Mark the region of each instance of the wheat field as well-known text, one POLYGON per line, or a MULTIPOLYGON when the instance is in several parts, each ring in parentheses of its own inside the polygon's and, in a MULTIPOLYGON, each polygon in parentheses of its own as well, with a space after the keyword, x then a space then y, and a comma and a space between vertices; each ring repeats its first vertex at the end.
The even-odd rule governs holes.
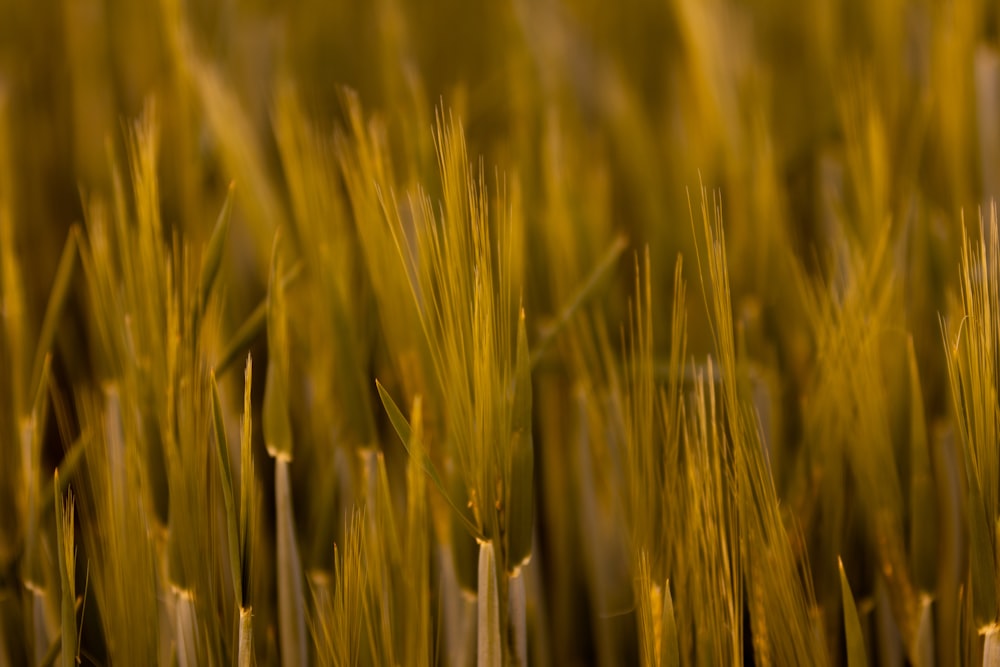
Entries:
POLYGON ((287 0, 0 0, 0 665, 377 666, 978 665, 1000 667, 1000 65, 1000 8, 994 0, 497 0, 287 0))

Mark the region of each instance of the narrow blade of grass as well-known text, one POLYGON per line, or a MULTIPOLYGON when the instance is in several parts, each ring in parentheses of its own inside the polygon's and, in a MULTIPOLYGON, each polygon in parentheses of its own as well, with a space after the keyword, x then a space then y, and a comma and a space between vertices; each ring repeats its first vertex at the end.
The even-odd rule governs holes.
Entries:
POLYGON ((854 598, 841 560, 838 558, 845 632, 847 651, 847 667, 867 667, 867 658, 862 631, 854 598))
POLYGON ((235 361, 246 351, 265 328, 267 317, 267 301, 265 298, 252 312, 238 329, 224 349, 215 367, 216 372, 220 375, 230 368, 235 361))
POLYGON ((239 517, 239 550, 241 578, 239 592, 241 609, 251 607, 250 585, 253 572, 253 561, 254 529, 257 519, 258 500, 252 446, 251 390, 252 384, 252 358, 248 354, 245 368, 243 414, 241 429, 241 479, 239 517))
POLYGON ((73 227, 70 232, 60 258, 55 278, 38 336, 32 370, 32 387, 37 388, 41 382, 42 367, 46 356, 50 353, 64 306, 70 293, 75 272, 77 252, 77 228, 73 227))
POLYGON ((624 236, 619 236, 614 241, 589 275, 572 296, 567 303, 559 313, 554 322, 547 327, 537 344, 531 356, 531 366, 535 367, 541 359, 558 334, 571 320, 573 316, 592 294, 614 267, 616 263, 629 244, 624 236))
POLYGON ((218 217, 204 254, 202 261, 199 280, 199 293, 198 302, 199 314, 205 308, 217 278, 222 261, 229 229, 236 182, 232 182, 229 187, 225 201, 218 217))
MULTIPOLYGON (((452 497, 429 457, 425 453, 422 458, 422 467, 448 503, 457 514, 468 531, 477 539, 483 539, 482 533, 455 501, 452 497)), ((377 390, 395 431, 409 453, 408 444, 411 437, 411 427, 395 402, 377 379, 376 382, 377 390)))
MULTIPOLYGON (((252 312, 238 329, 224 349, 215 367, 217 375, 223 375, 237 359, 241 357, 250 347, 255 339, 259 336, 266 326, 268 309, 268 302, 266 297, 252 312)), ((302 265, 299 261, 282 279, 281 285, 283 290, 287 290, 297 279, 302 274, 302 265)))
POLYGON ((58 477, 47 483, 47 487, 43 491, 44 497, 40 510, 43 515, 47 514, 52 507, 53 489, 57 495, 63 494, 68 490, 70 482, 80 467, 85 451, 84 445, 85 441, 83 437, 79 437, 71 446, 63 458, 58 467, 61 473, 58 477), (54 489, 48 486, 56 485, 54 489))
POLYGON ((215 372, 211 373, 212 407, 215 442, 216 461, 219 469, 223 495, 228 542, 228 550, 234 595, 241 598, 241 585, 242 575, 240 569, 241 565, 239 536, 228 443, 222 413, 222 407, 215 372))
POLYGON ((43 476, 41 472, 44 431, 48 409, 48 384, 51 356, 45 355, 38 386, 33 399, 30 415, 25 419, 21 420, 20 429, 22 452, 22 465, 23 485, 27 492, 27 531, 22 576, 25 582, 32 587, 39 589, 45 588, 45 575, 43 568, 42 550, 43 546, 41 525, 42 515, 39 510, 42 505, 46 504, 47 498, 40 496, 43 476))
POLYGON ((268 344, 268 364, 263 401, 262 425, 266 447, 271 456, 290 459, 292 455, 292 430, 289 413, 289 353, 287 327, 287 314, 283 288, 280 283, 281 268, 280 249, 280 235, 276 235, 272 254, 271 271, 268 293, 267 322, 268 344))
POLYGON ((513 573, 530 559, 532 548, 534 504, 534 458, 532 428, 532 405, 531 368, 527 340, 524 310, 521 309, 518 326, 515 381, 511 423, 511 471, 508 502, 508 570, 513 573))

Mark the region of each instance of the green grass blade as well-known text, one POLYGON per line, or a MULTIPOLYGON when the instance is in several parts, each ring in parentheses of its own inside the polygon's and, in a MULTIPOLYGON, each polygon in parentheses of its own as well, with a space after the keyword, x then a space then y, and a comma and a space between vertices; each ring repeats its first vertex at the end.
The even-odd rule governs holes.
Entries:
POLYGON ((477 663, 478 667, 499 667, 502 663, 502 653, 499 612, 499 595, 495 554, 492 543, 484 540, 480 545, 477 606, 478 610, 478 640, 477 663))
POLYGON ((847 651, 847 667, 867 667, 867 660, 863 636, 854 597, 845 573, 842 561, 838 558, 845 631, 847 651))

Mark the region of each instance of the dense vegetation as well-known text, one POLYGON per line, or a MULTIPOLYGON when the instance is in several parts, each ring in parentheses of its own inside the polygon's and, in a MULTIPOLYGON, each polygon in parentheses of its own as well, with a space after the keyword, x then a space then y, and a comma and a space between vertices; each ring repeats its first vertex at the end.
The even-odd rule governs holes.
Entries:
POLYGON ((1000 12, 990 0, 668 0, 342 1, 0 0, 0 665, 451 665, 1000 664, 1000 231, 992 199, 1000 194, 1000 12))

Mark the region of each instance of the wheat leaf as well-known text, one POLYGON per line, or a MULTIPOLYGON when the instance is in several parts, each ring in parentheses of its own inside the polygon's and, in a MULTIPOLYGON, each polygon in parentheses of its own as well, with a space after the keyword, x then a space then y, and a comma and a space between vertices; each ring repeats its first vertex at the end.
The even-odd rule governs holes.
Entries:
POLYGON ((847 651, 847 667, 867 667, 867 659, 861 627, 855 602, 842 562, 838 557, 839 571, 847 651))
MULTIPOLYGON (((421 464, 424 470, 452 508, 457 514, 468 531, 477 539, 484 539, 481 532, 449 494, 446 487, 432 462, 428 456, 424 453, 421 464)), ((388 393, 380 382, 376 379, 376 386, 382 402, 395 431, 409 454, 409 443, 412 436, 410 426, 395 402, 388 393)))
POLYGON ((228 443, 226 436, 218 387, 214 371, 211 377, 213 423, 214 427, 216 460, 218 465, 221 478, 228 540, 228 550, 234 594, 240 597, 242 580, 237 519, 228 443))
POLYGON ((519 317, 517 338, 515 382, 512 411, 511 438, 511 469, 508 508, 508 571, 514 571, 528 561, 531 556, 533 531, 534 487, 532 420, 532 388, 531 367, 527 341, 524 310, 522 309, 519 317))
POLYGON ((37 389, 42 382, 42 371, 46 356, 50 353, 61 315, 72 286, 72 281, 75 271, 77 252, 77 230, 75 226, 70 232, 60 258, 55 278, 43 319, 36 346, 35 355, 32 371, 32 387, 37 389))
POLYGON ((201 267, 199 281, 199 295, 198 306, 201 312, 205 308, 216 280, 221 265, 230 223, 235 187, 235 182, 232 182, 228 189, 225 201, 218 217, 204 254, 201 267))

